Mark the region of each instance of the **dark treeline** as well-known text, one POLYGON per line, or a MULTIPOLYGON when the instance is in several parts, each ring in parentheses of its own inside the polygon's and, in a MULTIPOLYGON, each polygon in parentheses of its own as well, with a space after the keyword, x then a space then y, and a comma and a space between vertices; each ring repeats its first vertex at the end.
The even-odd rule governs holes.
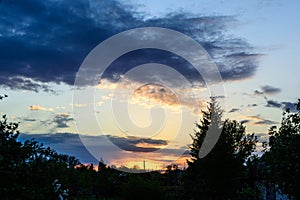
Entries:
MULTIPOLYGON (((196 124, 195 131, 191 134, 192 142, 190 149, 191 160, 187 161, 188 167, 180 170, 176 164, 169 165, 163 173, 158 172, 138 173, 126 173, 99 162, 98 170, 95 170, 93 165, 83 165, 75 157, 61 154, 33 139, 23 142, 18 141, 18 123, 8 122, 5 114, 0 121, 0 199, 133 199, 206 199, 210 200, 225 199, 276 199, 276 194, 283 194, 290 199, 300 199, 299 189, 300 121, 300 101, 296 104, 297 112, 293 114, 288 110, 283 113, 282 121, 279 128, 269 127, 269 140, 263 143, 262 155, 255 154, 258 138, 253 134, 246 134, 245 127, 242 123, 230 119, 222 120, 222 111, 215 98, 211 98, 200 122, 196 124), (209 130, 221 131, 220 138, 210 153, 202 159, 198 157, 202 145, 210 140, 209 130)), ((0 100, 8 96, 0 96, 0 100)))

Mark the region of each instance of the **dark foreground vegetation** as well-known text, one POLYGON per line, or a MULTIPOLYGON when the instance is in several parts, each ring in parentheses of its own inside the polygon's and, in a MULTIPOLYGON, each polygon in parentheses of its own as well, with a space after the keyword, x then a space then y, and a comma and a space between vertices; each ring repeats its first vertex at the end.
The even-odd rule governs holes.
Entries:
MULTIPOLYGON (((164 173, 152 172, 135 174, 122 172, 105 165, 103 162, 99 162, 98 171, 94 170, 93 165, 83 165, 74 157, 60 154, 50 148, 45 146, 34 139, 23 142, 18 141, 18 123, 7 122, 7 118, 4 114, 0 122, 0 199, 7 199, 132 199, 206 199, 210 200, 221 199, 276 199, 275 193, 283 193, 290 199, 300 199, 299 171, 300 128, 300 101, 296 104, 297 112, 292 114, 289 110, 284 112, 280 128, 273 127, 269 128, 269 141, 264 143, 263 155, 259 156, 255 153, 258 140, 255 134, 246 135, 244 124, 228 119, 222 122, 222 111, 213 97, 208 105, 208 109, 203 112, 203 118, 196 126, 195 131, 191 135, 193 142, 190 148, 191 159, 188 163, 187 169, 180 169, 174 164, 168 166, 164 173), (201 160, 198 156, 201 145, 211 139, 207 135, 208 129, 222 129, 220 138, 211 152, 201 160)), ((1 100, 7 96, 0 96, 1 100)))

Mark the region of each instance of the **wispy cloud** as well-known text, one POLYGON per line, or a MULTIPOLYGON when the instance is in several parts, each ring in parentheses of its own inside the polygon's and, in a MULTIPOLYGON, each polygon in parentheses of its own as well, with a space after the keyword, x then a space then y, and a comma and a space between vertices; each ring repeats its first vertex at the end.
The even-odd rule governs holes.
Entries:
POLYGON ((29 105, 29 110, 36 111, 48 111, 52 112, 53 110, 53 108, 48 108, 38 105, 31 105, 30 107, 29 105))
POLYGON ((81 107, 79 108, 84 107, 89 106, 86 104, 70 104, 70 106, 75 107, 81 107))
POLYGON ((277 94, 281 92, 281 90, 282 89, 278 88, 272 86, 266 85, 264 86, 261 87, 261 88, 264 94, 271 95, 277 94))
POLYGON ((255 107, 259 105, 255 103, 253 104, 248 104, 247 107, 255 107))
POLYGON ((252 120, 262 120, 263 118, 259 115, 250 115, 252 116, 247 116, 247 119, 252 120))
POLYGON ((266 119, 259 115, 250 115, 245 117, 247 118, 241 121, 243 123, 248 123, 252 121, 253 121, 253 124, 256 125, 269 125, 278 124, 278 122, 272 120, 266 119))
POLYGON ((271 120, 264 119, 256 122, 254 122, 254 125, 270 125, 277 124, 279 123, 271 120))
POLYGON ((244 119, 246 120, 241 120, 240 123, 245 124, 250 122, 250 120, 244 119))
POLYGON ((229 110, 228 113, 233 113, 241 110, 237 108, 233 108, 229 110))
POLYGON ((33 122, 37 121, 37 119, 26 117, 19 117, 15 118, 21 121, 28 122, 33 122))
POLYGON ((57 114, 54 116, 53 123, 57 124, 56 125, 56 128, 67 128, 69 127, 68 122, 75 120, 71 117, 70 116, 69 114, 65 113, 59 113, 61 114, 57 114))
POLYGON ((258 90, 254 90, 254 94, 256 95, 260 95, 265 94, 263 92, 258 90))
POLYGON ((74 120, 74 118, 70 117, 71 116, 67 113, 57 113, 52 116, 52 120, 51 118, 48 120, 40 121, 42 125, 47 126, 53 127, 51 128, 52 132, 54 132, 59 128, 66 128, 70 127, 68 123, 74 120))
POLYGON ((281 89, 273 86, 267 85, 263 86, 261 86, 261 90, 254 90, 254 94, 257 95, 275 95, 281 92, 281 89))

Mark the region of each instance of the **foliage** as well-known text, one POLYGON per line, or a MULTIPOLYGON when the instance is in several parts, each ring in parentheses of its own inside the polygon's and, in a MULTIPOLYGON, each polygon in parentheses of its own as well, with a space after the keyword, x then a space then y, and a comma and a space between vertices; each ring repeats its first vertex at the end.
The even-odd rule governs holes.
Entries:
MULTIPOLYGON (((19 135, 18 123, 8 122, 6 115, 3 115, 0 121, 0 172, 1 176, 0 183, 0 194, 2 199, 46 199, 58 197, 58 193, 55 193, 53 183, 55 179, 58 179, 62 185, 68 186, 68 177, 66 176, 79 162, 75 157, 59 154, 55 150, 44 147, 43 143, 39 143, 33 139, 28 140, 23 143, 17 140, 19 135)), ((2 95, 0 99, 4 98, 2 95)))
POLYGON ((278 129, 273 125, 269 130, 269 144, 265 143, 266 151, 261 160, 263 165, 263 173, 265 176, 266 184, 270 184, 275 183, 283 193, 288 195, 290 199, 300 199, 300 190, 299 192, 300 184, 300 118, 300 98, 298 104, 295 105, 297 109, 297 113, 292 113, 288 110, 284 112, 280 128, 278 129))
POLYGON ((191 199, 228 199, 237 198, 240 190, 242 190, 245 177, 245 173, 246 169, 244 165, 245 161, 252 153, 255 149, 257 139, 254 134, 246 135, 244 126, 236 121, 226 120, 225 121, 222 129, 222 110, 214 98, 212 98, 208 106, 207 111, 203 111, 203 119, 196 126, 197 128, 192 136, 193 142, 191 146, 191 151, 192 161, 188 161, 189 166, 184 176, 184 185, 187 195, 191 199), (208 129, 212 127, 216 130, 221 128, 221 134, 219 139, 212 151, 205 157, 200 159, 198 156, 201 146, 205 141, 204 139, 207 135, 208 129))
POLYGON ((207 110, 203 110, 202 113, 202 119, 200 123, 196 123, 196 130, 194 130, 194 135, 191 135, 193 142, 190 148, 190 155, 192 156, 193 160, 198 160, 199 151, 201 150, 201 146, 204 142, 204 138, 208 139, 211 137, 206 133, 210 130, 208 129, 218 132, 221 128, 222 130, 222 122, 221 120, 223 112, 217 102, 215 97, 211 97, 211 101, 208 104, 207 110))
MULTIPOLYGON (((245 126, 237 121, 228 119, 222 121, 222 110, 214 97, 208 104, 207 110, 202 112, 203 116, 200 122, 196 124, 195 132, 191 135, 193 141, 190 149, 191 159, 186 170, 180 170, 176 164, 167 165, 165 173, 153 172, 141 174, 132 174, 119 171, 115 168, 107 166, 101 159, 96 172, 93 165, 83 165, 74 157, 58 153, 54 150, 33 139, 22 142, 18 141, 19 132, 18 128, 19 123, 9 122, 5 114, 0 120, 0 199, 57 199, 62 190, 68 189, 70 199, 171 199, 262 199, 262 184, 276 186, 291 199, 300 199, 298 188, 299 184, 300 111, 300 99, 297 105, 298 112, 292 113, 288 110, 284 112, 280 128, 271 127, 269 131, 269 142, 264 144, 265 149, 262 157, 253 155, 258 138, 253 134, 246 134, 245 126), (211 139, 209 130, 220 131, 221 135, 211 152, 205 157, 200 159, 198 156, 203 144, 211 139), (55 179, 62 186, 55 192, 55 179)), ((145 172, 135 167, 134 172, 145 172)), ((8 96, 0 95, 0 101, 8 96)))
POLYGON ((158 182, 148 179, 145 178, 136 174, 131 174, 127 181, 122 185, 122 197, 126 200, 136 200, 143 199, 147 200, 158 199, 164 199, 164 195, 163 190, 158 182))
POLYGON ((170 186, 180 185, 181 180, 180 179, 181 177, 180 176, 181 170, 179 169, 177 164, 170 164, 169 166, 168 164, 166 171, 165 170, 166 185, 172 185, 170 186))

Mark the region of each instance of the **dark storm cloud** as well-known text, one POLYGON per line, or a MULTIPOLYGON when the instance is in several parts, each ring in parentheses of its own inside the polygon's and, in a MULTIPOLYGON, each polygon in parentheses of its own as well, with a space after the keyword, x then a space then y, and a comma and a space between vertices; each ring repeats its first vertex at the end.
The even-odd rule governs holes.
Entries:
MULTIPOLYGON (((169 28, 186 34, 199 42, 209 53, 217 64, 224 80, 232 80, 243 79, 254 75, 257 65, 257 61, 260 54, 255 53, 253 48, 244 40, 226 33, 227 29, 232 28, 237 19, 226 16, 197 16, 186 13, 170 13, 166 16, 153 19, 145 19, 143 14, 135 12, 135 8, 122 4, 117 1, 71 1, 33 0, 27 1, 18 0, 14 1, 3 1, 0 5, 0 39, 1 43, 0 66, 0 85, 14 89, 52 92, 45 82, 62 83, 73 85, 76 73, 82 62, 89 52, 102 41, 119 32, 133 28, 151 26, 169 28)), ((195 71, 191 69, 186 61, 167 52, 151 50, 140 50, 124 56, 123 60, 116 61, 111 70, 107 72, 106 77, 113 80, 112 74, 122 74, 134 66, 151 61, 157 61, 164 62, 173 67, 192 80, 201 80, 195 71)))

